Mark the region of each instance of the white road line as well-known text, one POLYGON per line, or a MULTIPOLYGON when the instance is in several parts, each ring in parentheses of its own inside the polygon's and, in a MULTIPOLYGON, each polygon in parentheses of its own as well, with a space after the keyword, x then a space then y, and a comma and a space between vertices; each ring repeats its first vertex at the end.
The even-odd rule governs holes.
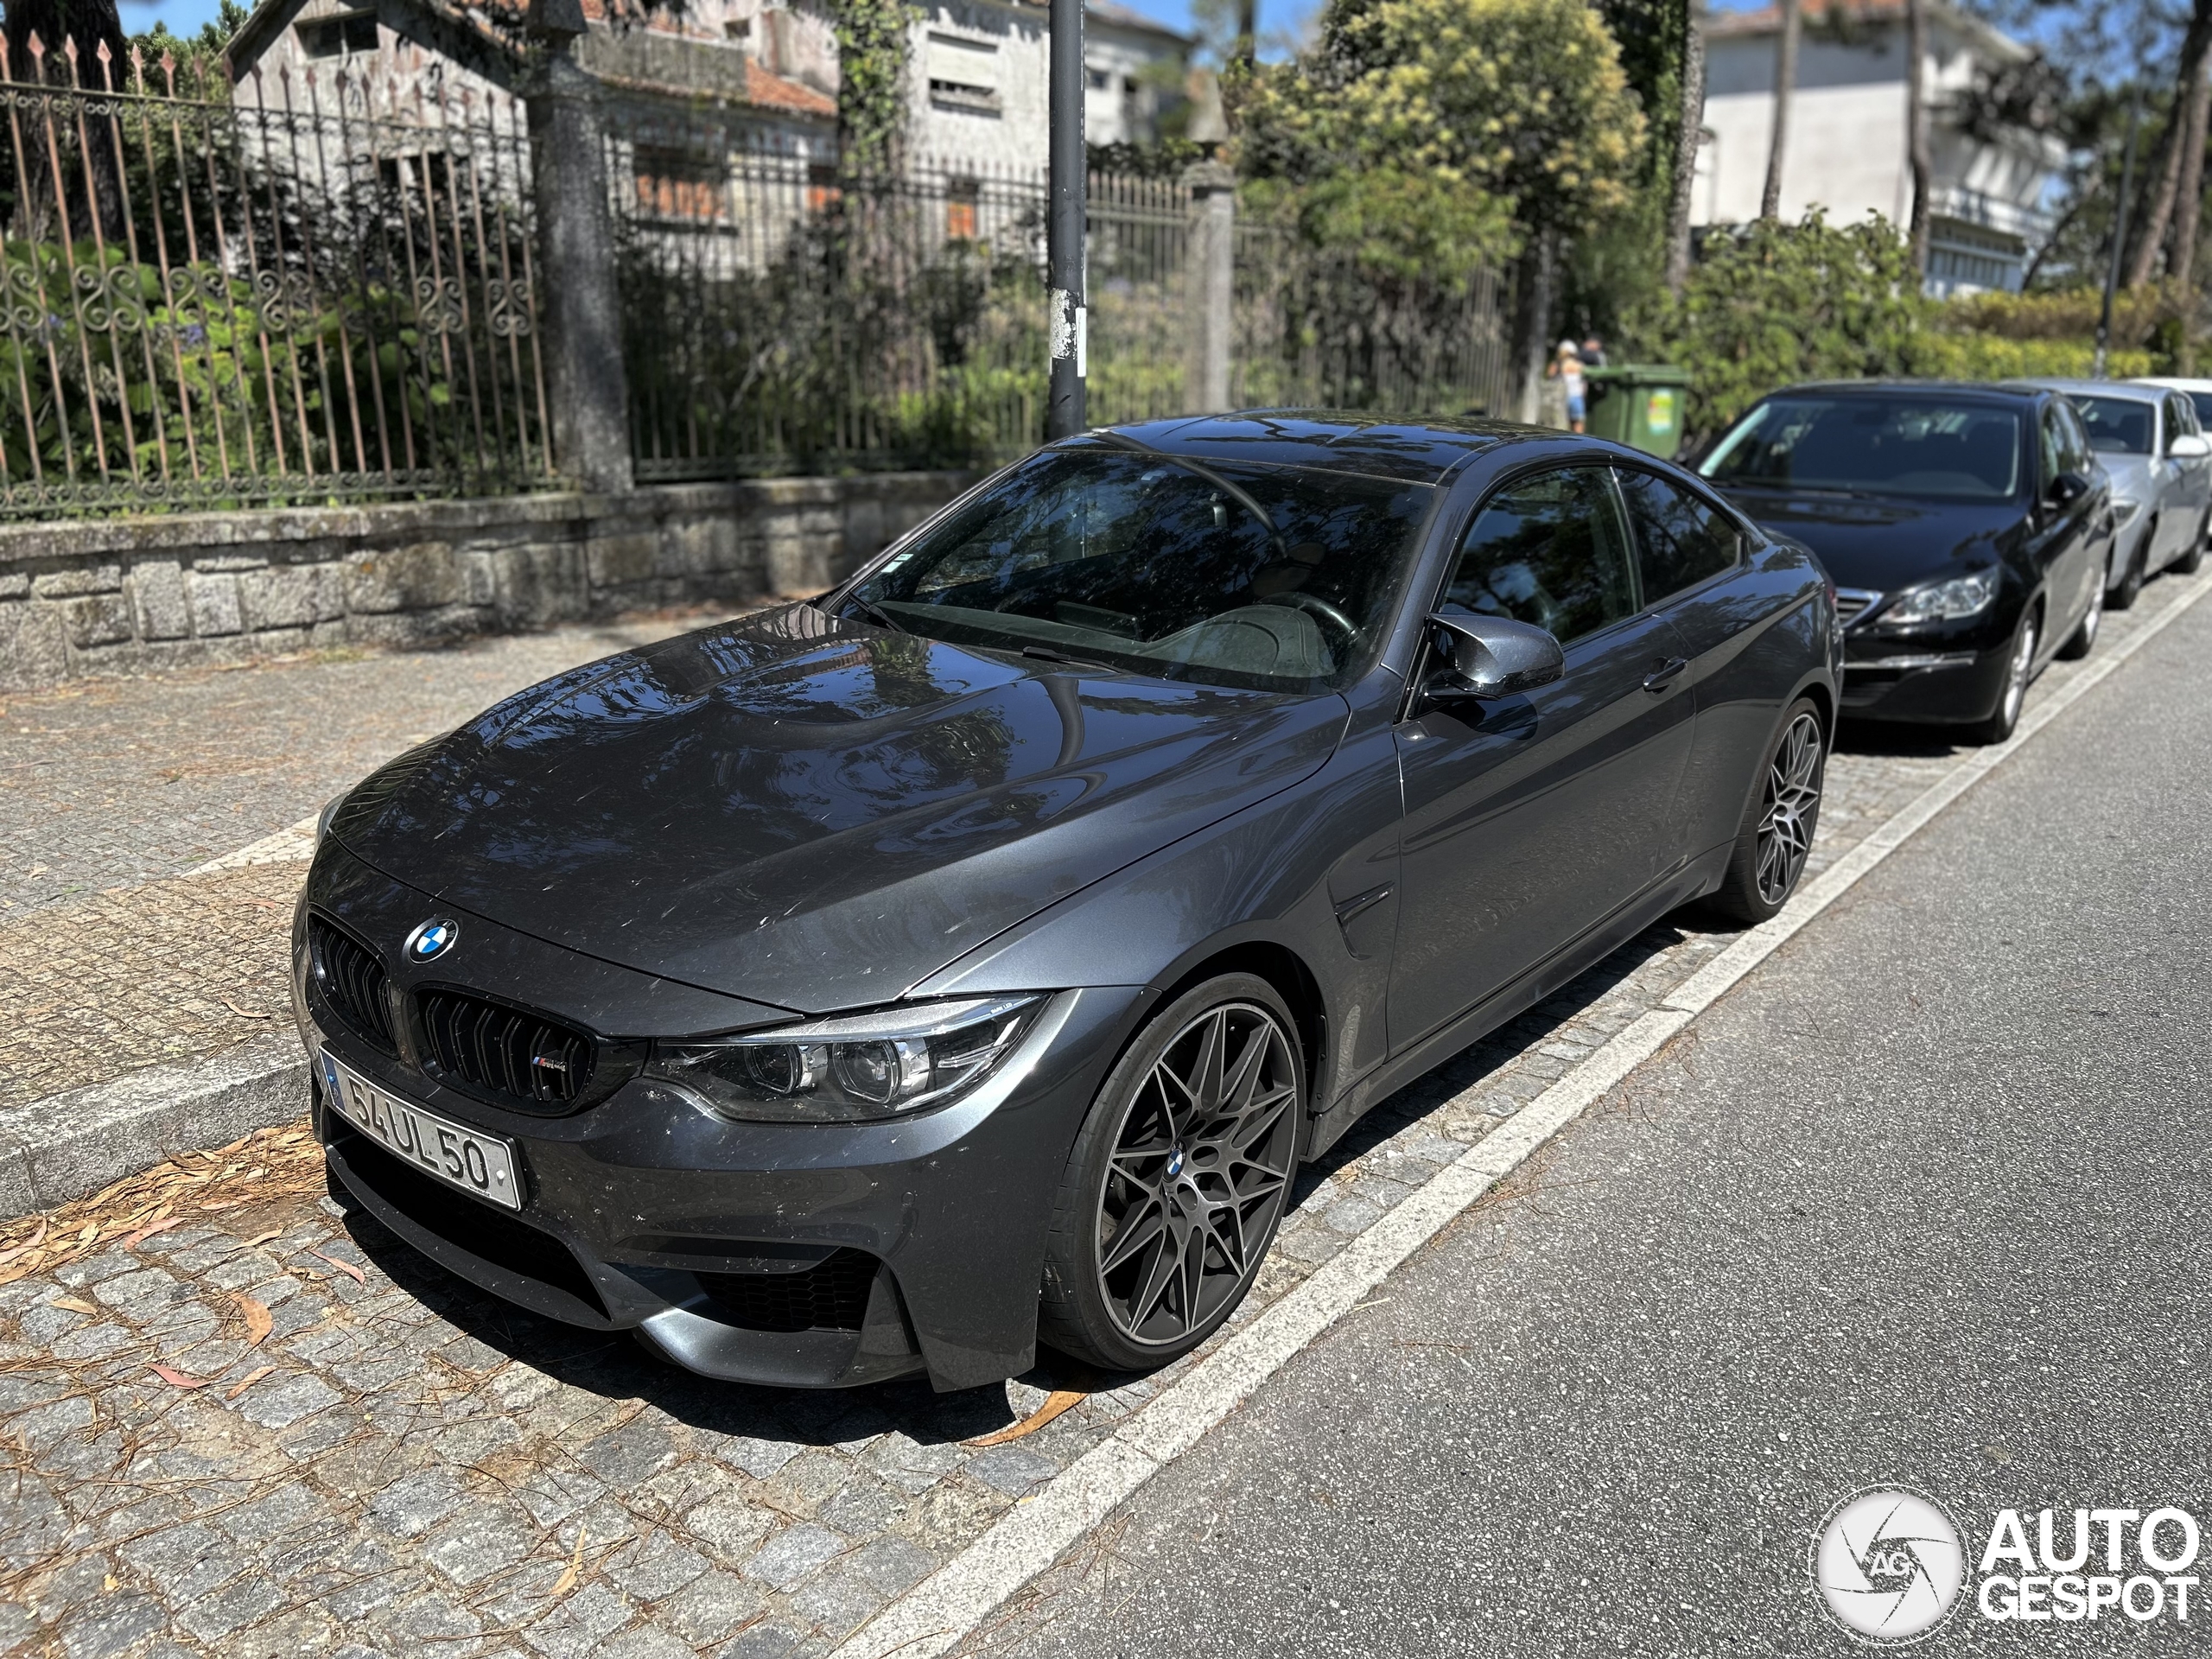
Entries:
POLYGON ((235 851, 188 870, 188 875, 200 875, 260 864, 309 860, 313 855, 315 817, 311 817, 235 851))
POLYGON ((1386 1276, 1844 894, 1921 828, 2063 713, 2212 589, 2212 572, 2175 583, 2183 590, 2157 617, 2078 672, 2026 714, 2012 740, 1970 754, 1807 886, 1776 919, 1745 932, 1650 1012, 1625 1028, 1411 1194, 1083 1457, 1006 1515, 965 1550, 844 1641, 830 1659, 936 1659, 968 1637, 987 1617, 1243 1402, 1258 1386, 1378 1286, 1386 1276))

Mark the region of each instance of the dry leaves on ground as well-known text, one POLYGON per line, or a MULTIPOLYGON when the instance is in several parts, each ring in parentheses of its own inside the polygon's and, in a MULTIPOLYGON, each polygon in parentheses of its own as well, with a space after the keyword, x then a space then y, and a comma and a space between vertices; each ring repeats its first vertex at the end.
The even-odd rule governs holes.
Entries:
POLYGON ((214 1152, 188 1152, 44 1215, 22 1217, 0 1224, 0 1284, 5 1284, 90 1252, 105 1242, 133 1246, 158 1233, 208 1214, 320 1193, 324 1185, 321 1151, 304 1124, 257 1131, 214 1152))

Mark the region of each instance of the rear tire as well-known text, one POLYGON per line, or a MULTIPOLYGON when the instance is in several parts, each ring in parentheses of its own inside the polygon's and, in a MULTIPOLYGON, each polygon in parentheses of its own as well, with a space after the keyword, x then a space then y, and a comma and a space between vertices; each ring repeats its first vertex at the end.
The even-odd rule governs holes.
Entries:
POLYGON ((1205 982, 1175 1000, 1141 1030, 1103 1085, 1070 1153, 1054 1206, 1040 1296, 1039 1338, 1071 1357, 1111 1371, 1151 1370, 1191 1352, 1222 1325, 1247 1294, 1283 1217, 1304 1145, 1308 1096, 1295 1020, 1274 987, 1254 975, 1229 974, 1205 982))
POLYGON ((2062 659, 2080 660, 2090 655, 2099 632, 2105 600, 2103 587, 2100 582, 2093 593, 2089 607, 2077 628, 2057 653, 2062 659))
POLYGON ((2154 518, 2145 529, 2131 555, 2120 582, 2107 591, 2107 607, 2117 611, 2131 610, 2139 596, 2145 580, 2145 560, 2157 534, 2157 524, 2154 518))
POLYGON ((2202 563, 2208 537, 2212 537, 2212 512, 2209 512, 2188 547, 2169 567, 2178 575, 2193 575, 2199 569, 2202 563))
POLYGON ((1748 925, 1762 924, 1780 912, 1798 885, 1816 830, 1827 756, 1826 735, 1816 703, 1802 697, 1789 707, 1762 768, 1759 785, 1747 808, 1722 885, 1707 900, 1707 908, 1724 918, 1748 925))
POLYGON ((2031 609, 2024 615, 2014 641, 2005 683, 1994 712, 1986 719, 1966 727, 1966 741, 1983 745, 2000 743, 2010 738, 2017 726, 2033 675, 2033 659, 2039 636, 2040 621, 2037 613, 2031 609))

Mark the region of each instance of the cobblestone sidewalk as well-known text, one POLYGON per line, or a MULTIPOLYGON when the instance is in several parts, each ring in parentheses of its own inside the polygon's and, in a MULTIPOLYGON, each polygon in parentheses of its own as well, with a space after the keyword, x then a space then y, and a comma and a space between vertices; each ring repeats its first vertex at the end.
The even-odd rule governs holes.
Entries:
MULTIPOLYGON (((112 1656, 605 1655, 615 1659, 704 1654, 753 1659, 822 1654, 1211 1352, 1149 1377, 1091 1379, 1045 1367, 1010 1385, 938 1397, 914 1382, 839 1395, 788 1394, 709 1383, 654 1363, 632 1344, 543 1322, 441 1274, 366 1218, 314 1198, 204 1214, 136 1243, 94 1237, 65 1262, 0 1287, 0 1637, 25 1653, 112 1656), (970 1442, 1016 1421, 1060 1385, 1090 1390, 1078 1405, 1026 1438, 985 1448, 970 1442), (271 1334, 253 1346, 239 1294, 270 1309, 271 1334)), ((1304 1182, 1241 1325, 1713 957, 1730 937, 1665 926, 1651 930, 1540 1007, 1384 1103, 1304 1182)), ((1927 787, 1950 763, 1944 747, 1911 743, 1838 755, 1815 862, 1822 868, 1927 787)))
POLYGON ((578 663, 704 622, 704 615, 669 615, 476 643, 445 651, 326 656, 70 685, 51 692, 0 696, 0 1109, 150 1065, 215 1054, 288 1021, 284 926, 305 868, 290 860, 197 874, 195 870, 312 816, 327 797, 412 742, 454 725, 511 692, 578 663))

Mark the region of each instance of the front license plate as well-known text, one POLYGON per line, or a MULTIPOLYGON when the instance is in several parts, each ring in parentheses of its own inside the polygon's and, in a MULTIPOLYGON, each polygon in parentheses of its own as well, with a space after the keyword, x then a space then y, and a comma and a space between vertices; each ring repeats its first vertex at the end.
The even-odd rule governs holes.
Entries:
POLYGON ((523 1207, 512 1146, 504 1139, 470 1128, 399 1098, 366 1081, 325 1051, 320 1058, 330 1102, 351 1124, 414 1166, 448 1184, 514 1211, 523 1207))

